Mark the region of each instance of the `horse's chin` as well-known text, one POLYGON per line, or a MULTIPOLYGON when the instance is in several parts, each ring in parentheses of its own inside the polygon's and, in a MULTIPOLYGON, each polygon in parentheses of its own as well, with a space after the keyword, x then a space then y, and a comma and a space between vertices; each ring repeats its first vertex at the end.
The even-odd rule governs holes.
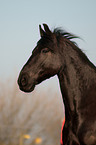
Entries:
POLYGON ((31 92, 35 89, 35 84, 34 86, 28 87, 20 87, 20 90, 26 93, 30 93, 31 92))

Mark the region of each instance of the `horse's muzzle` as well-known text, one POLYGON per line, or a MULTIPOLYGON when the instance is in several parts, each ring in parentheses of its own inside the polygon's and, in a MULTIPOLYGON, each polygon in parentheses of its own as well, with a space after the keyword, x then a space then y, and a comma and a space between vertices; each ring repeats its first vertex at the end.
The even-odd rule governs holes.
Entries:
POLYGON ((19 76, 18 80, 18 84, 21 91, 28 92, 30 92, 34 90, 35 86, 35 84, 33 80, 31 83, 30 78, 27 73, 21 73, 19 76))

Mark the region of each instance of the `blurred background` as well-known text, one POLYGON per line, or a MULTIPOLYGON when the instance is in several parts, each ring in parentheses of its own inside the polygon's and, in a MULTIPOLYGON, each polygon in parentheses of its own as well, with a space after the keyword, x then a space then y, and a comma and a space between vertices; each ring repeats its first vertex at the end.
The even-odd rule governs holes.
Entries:
POLYGON ((95 42, 96 34, 96 0, 73 0, 69 1, 61 0, 40 0, 42 1, 34 0, 0 0, 0 145, 33 145, 37 144, 44 145, 60 145, 60 138, 62 122, 64 118, 64 109, 62 101, 62 97, 60 91, 59 84, 58 80, 56 76, 50 79, 45 81, 36 87, 34 91, 30 94, 26 94, 20 91, 17 84, 17 79, 20 71, 22 67, 28 59, 31 54, 33 49, 36 45, 37 41, 40 39, 39 30, 38 28, 39 24, 47 23, 52 30, 57 27, 60 27, 81 37, 84 40, 76 40, 79 46, 92 62, 96 65, 96 46, 95 42))

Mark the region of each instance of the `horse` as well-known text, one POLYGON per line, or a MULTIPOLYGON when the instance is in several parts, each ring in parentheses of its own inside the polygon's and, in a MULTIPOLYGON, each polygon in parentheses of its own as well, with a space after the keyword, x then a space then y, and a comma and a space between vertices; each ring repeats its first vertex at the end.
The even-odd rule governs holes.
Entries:
POLYGON ((19 75, 18 80, 19 89, 25 92, 32 92, 37 84, 39 84, 43 81, 55 75, 57 75, 58 79, 59 79, 60 87, 62 95, 62 99, 65 107, 65 123, 63 127, 62 134, 62 145, 96 145, 96 90, 96 68, 84 53, 73 40, 73 39, 78 37, 59 28, 55 28, 52 32, 47 24, 43 24, 43 29, 40 24, 39 26, 40 36, 40 40, 38 41, 36 46, 33 51, 32 54, 26 63, 23 67, 19 75))

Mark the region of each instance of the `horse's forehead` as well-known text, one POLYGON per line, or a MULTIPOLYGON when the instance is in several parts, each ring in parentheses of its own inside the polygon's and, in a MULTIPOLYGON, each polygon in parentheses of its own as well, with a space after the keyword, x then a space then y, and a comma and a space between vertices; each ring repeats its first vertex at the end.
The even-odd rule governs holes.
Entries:
POLYGON ((40 39, 37 43, 36 47, 33 49, 32 54, 38 54, 43 48, 47 47, 51 49, 53 49, 53 40, 50 40, 52 39, 48 37, 44 37, 40 39))

